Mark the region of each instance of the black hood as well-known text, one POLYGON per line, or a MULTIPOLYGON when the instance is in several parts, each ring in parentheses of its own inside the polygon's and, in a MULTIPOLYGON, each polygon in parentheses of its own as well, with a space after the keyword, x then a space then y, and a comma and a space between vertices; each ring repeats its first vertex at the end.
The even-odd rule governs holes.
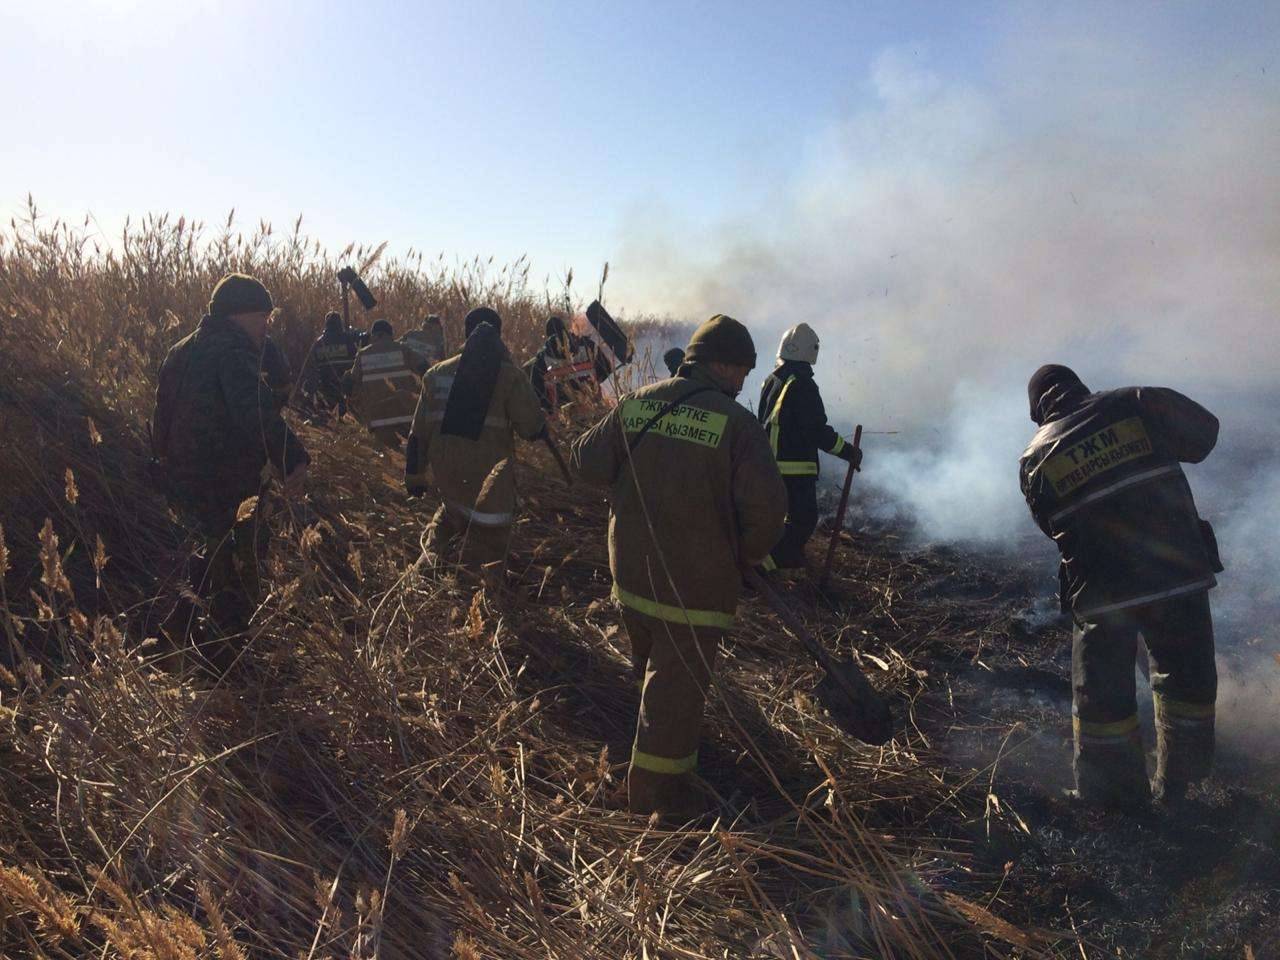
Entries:
POLYGON ((1074 371, 1064 365, 1048 364, 1038 369, 1028 382, 1028 395, 1031 419, 1040 426, 1063 417, 1075 410, 1091 393, 1074 371))
POLYGON ((471 440, 478 439, 483 429, 506 350, 496 329, 485 321, 474 327, 463 348, 453 384, 447 400, 441 430, 441 434, 458 436, 471 440))

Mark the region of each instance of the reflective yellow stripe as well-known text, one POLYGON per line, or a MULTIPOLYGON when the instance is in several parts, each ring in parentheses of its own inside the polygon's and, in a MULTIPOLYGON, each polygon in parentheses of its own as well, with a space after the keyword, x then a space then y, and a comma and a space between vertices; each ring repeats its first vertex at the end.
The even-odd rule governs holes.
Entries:
POLYGON ((812 461, 777 461, 780 473, 784 476, 817 476, 819 472, 817 463, 812 461))
POLYGON ((643 752, 633 748, 631 764, 642 769, 661 774, 676 775, 691 772, 696 769, 698 756, 697 752, 681 758, 667 758, 643 752))
MULTIPOLYGON (((771 448, 776 460, 778 453, 780 430, 780 417, 784 401, 791 385, 796 379, 794 375, 788 378, 779 392, 778 397, 767 419, 769 427, 769 439, 771 448)), ((784 476, 817 476, 819 472, 816 461, 784 461, 778 460, 779 472, 784 476)))
POLYGON ((1199 719, 1213 718, 1216 712, 1214 704, 1200 704, 1170 699, 1154 691, 1154 698, 1160 709, 1170 715, 1184 718, 1199 719))
POLYGON ((777 458, 780 429, 780 416, 784 399, 791 385, 795 379, 794 375, 788 378, 779 392, 777 399, 767 418, 769 426, 769 438, 772 452, 777 458))
POLYGON ((761 564, 762 568, 767 572, 772 572, 778 570, 778 566, 771 555, 765 557, 761 564))
POLYGON ((837 435, 836 441, 832 448, 828 452, 834 455, 838 455, 843 450, 846 444, 842 436, 837 435))
POLYGON ((630 593, 615 583, 612 592, 614 599, 625 606, 638 612, 664 621, 705 627, 732 628, 734 621, 734 614, 715 611, 686 609, 676 606, 665 604, 630 593))
POLYGON ((1073 716, 1073 728, 1078 732, 1090 736, 1099 737, 1118 738, 1126 736, 1136 730, 1139 724, 1138 718, 1136 714, 1118 721, 1106 723, 1083 721, 1077 716, 1073 716))

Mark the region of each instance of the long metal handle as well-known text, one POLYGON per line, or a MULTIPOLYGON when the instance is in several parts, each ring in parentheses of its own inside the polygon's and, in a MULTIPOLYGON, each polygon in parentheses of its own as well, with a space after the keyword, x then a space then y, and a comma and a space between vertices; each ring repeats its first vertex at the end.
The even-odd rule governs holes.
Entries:
MULTIPOLYGON (((819 589, 825 589, 829 580, 833 564, 838 539, 843 527, 853 478, 856 468, 852 459, 848 467, 834 527, 825 560, 819 584, 819 589)), ((852 446, 854 450, 859 450, 863 427, 859 423, 856 427, 852 446)))
POLYGON ((573 478, 563 457, 558 447, 548 431, 544 431, 541 438, 552 455, 565 481, 567 486, 573 487, 573 478))
POLYGON ((851 664, 844 666, 838 664, 823 646, 794 614, 782 599, 756 570, 744 565, 741 571, 748 583, 759 593, 788 630, 799 640, 809 653, 834 681, 843 686, 853 699, 868 702, 880 702, 880 698, 860 671, 851 664))

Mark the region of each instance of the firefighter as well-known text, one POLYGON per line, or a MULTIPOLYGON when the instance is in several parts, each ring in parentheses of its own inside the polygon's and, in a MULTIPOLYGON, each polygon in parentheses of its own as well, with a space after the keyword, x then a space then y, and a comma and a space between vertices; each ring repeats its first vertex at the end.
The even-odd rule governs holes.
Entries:
POLYGON ((542 348, 527 366, 530 379, 544 409, 550 412, 582 396, 595 398, 600 396, 599 382, 611 372, 612 366, 601 354, 595 342, 588 337, 578 336, 559 315, 548 318, 545 329, 546 339, 542 348))
POLYGON ((426 362, 428 367, 445 359, 445 343, 442 325, 439 316, 430 313, 422 322, 419 328, 407 331, 401 338, 401 344, 422 356, 426 362))
POLYGON ((419 377, 425 373, 428 365, 423 357, 394 339, 394 329, 389 321, 379 318, 370 327, 371 342, 358 353, 350 372, 343 377, 344 390, 351 398, 355 414, 375 438, 387 448, 400 451, 402 439, 408 435, 419 396, 419 377))
POLYGON ((608 488, 611 507, 609 541, 613 588, 631 644, 634 675, 641 684, 641 702, 627 781, 629 809, 639 813, 658 812, 679 823, 702 812, 694 785, 701 714, 721 640, 733 625, 741 581, 740 565, 761 563, 783 530, 785 489, 765 434, 752 414, 734 401, 757 358, 747 327, 719 314, 694 331, 677 377, 650 385, 622 398, 618 406, 573 445, 571 459, 583 482, 608 488))
POLYGON ((428 469, 443 501, 428 527, 424 544, 426 561, 442 557, 456 545, 461 563, 473 570, 506 561, 516 505, 513 435, 529 440, 541 439, 547 423, 528 379, 514 364, 501 338, 501 318, 487 306, 470 311, 464 323, 467 340, 461 353, 431 368, 424 378, 406 453, 406 486, 411 497, 426 492, 428 469))
POLYGON ((1021 488, 1037 525, 1057 543, 1061 556, 1059 575, 1063 610, 1073 615, 1073 715, 1076 797, 1104 806, 1141 807, 1152 797, 1170 804, 1180 801, 1188 785, 1209 775, 1213 758, 1216 681, 1213 628, 1207 592, 1222 569, 1212 528, 1199 517, 1181 462, 1200 463, 1215 447, 1218 419, 1186 396, 1167 388, 1133 387, 1092 394, 1070 368, 1051 364, 1038 370, 1029 382, 1030 414, 1039 428, 1020 461, 1021 488), (1134 666, 1139 633, 1149 650, 1157 738, 1156 775, 1149 785, 1136 708, 1134 666))
POLYGON ((232 273, 218 283, 198 328, 170 349, 159 373, 153 422, 153 455, 158 462, 170 501, 200 534, 204 542, 204 571, 196 587, 208 600, 209 617, 221 633, 242 629, 260 598, 258 565, 266 545, 266 530, 256 509, 242 515, 241 504, 260 493, 263 468, 269 465, 284 482, 286 495, 300 494, 306 475, 308 453, 281 417, 262 369, 267 320, 274 309, 270 294, 257 279, 232 273))
POLYGON ((805 569, 804 547, 816 529, 818 520, 817 489, 819 449, 840 458, 859 468, 862 458, 861 450, 848 443, 828 424, 822 399, 813 376, 813 367, 819 354, 819 338, 808 324, 801 323, 786 331, 781 340, 777 356, 779 362, 762 386, 758 415, 765 427, 787 490, 787 515, 785 532, 764 565, 765 570, 776 570, 786 578, 805 569))
POLYGON ((328 411, 336 408, 339 416, 345 414, 345 399, 342 388, 344 375, 350 371, 359 348, 357 335, 346 327, 340 314, 331 311, 326 317, 324 332, 316 339, 306 361, 303 378, 304 386, 313 403, 328 411))
POLYGON ((676 347, 666 351, 663 356, 663 361, 671 377, 675 377, 680 366, 684 359, 685 353, 681 348, 676 347))

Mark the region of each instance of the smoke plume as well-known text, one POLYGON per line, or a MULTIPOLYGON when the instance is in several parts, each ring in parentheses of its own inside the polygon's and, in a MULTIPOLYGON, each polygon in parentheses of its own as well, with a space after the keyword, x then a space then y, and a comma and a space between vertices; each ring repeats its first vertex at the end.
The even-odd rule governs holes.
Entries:
POLYGON ((709 228, 678 228, 638 212, 617 262, 619 275, 663 278, 640 296, 655 309, 695 318, 725 311, 751 324, 764 363, 785 326, 807 320, 824 338, 817 374, 834 425, 849 433, 855 421, 896 435, 868 434, 862 484, 929 539, 1044 551, 1047 566, 1055 553, 1032 524, 1017 488, 1017 459, 1032 432, 1024 392, 1029 373, 1045 361, 1071 364, 1094 390, 1141 383, 1171 386, 1208 405, 1224 423, 1219 448, 1206 465, 1187 469, 1202 513, 1216 523, 1227 568, 1214 598, 1224 656, 1224 704, 1234 699, 1266 730, 1280 726, 1273 680, 1280 680, 1275 578, 1280 560, 1280 426, 1274 413, 1280 394, 1280 345, 1275 315, 1280 296, 1280 58, 1273 58, 1280 17, 1275 10, 1249 13, 1269 23, 1215 22, 1229 43, 1206 28, 1202 44, 1175 43, 1149 8, 1087 10, 1084 26, 1058 14, 1008 28, 979 79, 958 80, 931 66, 927 50, 908 45, 882 52, 866 77, 870 105, 838 120, 807 144, 803 166, 762 208, 709 228))

